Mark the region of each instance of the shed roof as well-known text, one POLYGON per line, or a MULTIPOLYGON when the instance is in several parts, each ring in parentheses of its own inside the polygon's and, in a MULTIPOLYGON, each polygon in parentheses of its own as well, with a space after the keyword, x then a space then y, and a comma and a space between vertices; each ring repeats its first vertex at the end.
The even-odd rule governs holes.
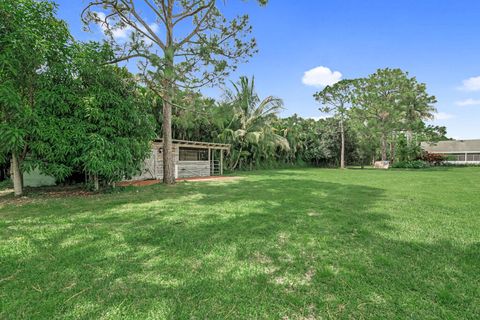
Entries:
MULTIPOLYGON (((215 149, 230 150, 231 146, 230 144, 213 143, 207 142, 193 141, 183 140, 173 139, 171 143, 186 147, 199 148, 208 148, 215 149)), ((163 143, 163 139, 156 139, 155 142, 158 142, 163 143)))
POLYGON ((458 153, 467 152, 480 152, 480 139, 476 139, 472 140, 457 140, 441 141, 434 143, 422 142, 421 146, 425 151, 433 153, 451 153, 460 152, 458 153))

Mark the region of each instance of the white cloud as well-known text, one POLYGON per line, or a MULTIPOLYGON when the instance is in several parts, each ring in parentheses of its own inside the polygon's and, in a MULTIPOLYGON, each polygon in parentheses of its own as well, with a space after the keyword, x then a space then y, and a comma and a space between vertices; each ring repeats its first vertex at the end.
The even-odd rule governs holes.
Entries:
POLYGON ((451 114, 443 112, 439 112, 435 114, 434 117, 435 120, 448 120, 454 118, 455 116, 451 114))
POLYGON ((332 85, 341 80, 342 74, 338 71, 332 71, 328 68, 323 66, 319 66, 305 72, 302 80, 303 84, 310 86, 319 87, 324 87, 330 85, 332 85))
POLYGON ((123 39, 127 38, 129 34, 129 33, 134 29, 129 26, 126 27, 122 29, 118 28, 113 30, 112 33, 114 38, 117 39, 123 39))
POLYGON ((469 91, 480 91, 480 76, 476 77, 472 77, 468 79, 464 80, 463 79, 463 84, 460 88, 460 90, 469 91))
POLYGON ((474 99, 470 98, 465 100, 459 101, 458 100, 455 104, 458 106, 471 106, 480 105, 480 99, 474 99))
POLYGON ((152 23, 154 24, 150 24, 149 26, 152 30, 153 32, 157 33, 159 30, 159 25, 156 23, 152 23))

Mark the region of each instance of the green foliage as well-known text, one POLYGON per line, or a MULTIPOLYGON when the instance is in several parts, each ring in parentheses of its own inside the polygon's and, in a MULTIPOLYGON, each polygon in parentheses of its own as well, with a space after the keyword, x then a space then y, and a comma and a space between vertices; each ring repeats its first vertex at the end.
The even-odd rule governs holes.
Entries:
POLYGON ((232 83, 234 89, 226 92, 227 99, 225 102, 226 106, 231 109, 232 117, 228 125, 220 135, 224 140, 234 145, 228 168, 233 169, 240 168, 251 168, 260 162, 273 162, 276 149, 288 151, 290 147, 288 142, 283 135, 278 134, 274 126, 276 115, 283 107, 283 103, 280 99, 271 96, 261 100, 255 91, 255 84, 254 79, 250 80, 245 77, 241 77, 238 83, 232 83))
POLYGON ((150 140, 155 136, 149 103, 143 89, 138 86, 134 78, 127 70, 106 64, 114 55, 110 47, 94 43, 82 44, 73 42, 64 22, 56 18, 56 6, 48 1, 22 0, 18 1, 8 0, 0 3, 0 99, 0 155, 15 155, 21 164, 22 170, 30 170, 38 166, 43 173, 52 175, 61 180, 76 172, 98 176, 108 182, 134 174, 149 151, 150 140))
POLYGON ((150 142, 155 136, 153 117, 151 115, 149 101, 142 88, 137 85, 134 78, 126 69, 106 64, 113 54, 108 46, 94 43, 72 45, 70 49, 69 65, 59 70, 49 80, 58 84, 55 91, 39 98, 45 107, 41 115, 36 143, 32 147, 32 164, 41 168, 43 172, 53 175, 61 181, 76 171, 98 176, 106 182, 116 181, 135 174, 150 150, 150 142))
POLYGON ((336 116, 345 121, 345 119, 347 112, 351 106, 353 90, 354 89, 355 81, 353 80, 342 80, 330 86, 326 86, 323 90, 314 94, 315 100, 323 105, 319 108, 321 112, 326 113, 332 113, 336 116))
POLYGON ((392 168, 415 169, 421 169, 430 168, 431 166, 428 162, 421 160, 412 160, 410 161, 401 161, 395 162, 392 166, 392 168))
POLYGON ((13 184, 11 180, 9 179, 5 179, 7 180, 0 181, 0 191, 3 190, 7 189, 11 189, 13 186, 13 184))
MULTIPOLYGON (((285 118, 279 118, 277 113, 281 108, 281 101, 273 96, 262 100, 255 92, 255 81, 243 77, 224 94, 224 100, 217 102, 192 92, 177 92, 173 109, 173 136, 177 139, 228 143, 232 144, 232 151, 225 157, 226 167, 245 170, 311 165, 322 166, 333 166, 338 165, 340 136, 339 124, 336 118, 332 118, 316 120, 302 118, 296 115, 285 118)), ((358 158, 355 133, 350 125, 346 123, 345 127, 347 155, 349 163, 358 163, 358 158)), ((154 112, 160 120, 157 129, 159 133, 162 128, 162 102, 154 103, 154 112)))
POLYGON ((22 0, 5 0, 0 3, 0 158, 7 156, 12 159, 12 174, 16 196, 23 194, 22 177, 24 166, 24 161, 35 137, 38 119, 38 114, 42 107, 38 101, 38 96, 53 89, 45 85, 45 79, 61 58, 65 47, 70 39, 70 35, 64 22, 55 17, 56 6, 48 1, 22 0))
POLYGON ((65 45, 69 40, 69 34, 64 22, 55 18, 56 6, 48 1, 20 0, 3 0, 0 4, 0 153, 22 153, 28 146, 28 141, 34 133, 37 114, 39 107, 36 97, 41 93, 39 89, 50 90, 44 86, 45 76, 57 62, 58 57, 65 45))
MULTIPOLYGON (((370 135, 374 135, 380 142, 380 146, 382 160, 387 160, 387 145, 393 143, 401 132, 407 132, 408 138, 407 144, 410 144, 413 138, 413 132, 422 132, 425 126, 423 120, 431 119, 436 110, 433 105, 436 101, 435 97, 428 94, 426 90, 426 85, 417 82, 416 78, 410 78, 408 74, 399 69, 387 69, 378 69, 374 74, 366 78, 356 80, 352 99, 354 105, 352 116, 357 119, 357 126, 362 132, 365 128, 370 135)), ((392 159, 395 154, 390 154, 392 159)))
MULTIPOLYGON (((151 1, 146 7, 140 0, 123 1, 119 3, 115 0, 89 1, 82 17, 87 26, 92 23, 101 25, 116 52, 116 60, 136 58, 139 63, 143 80, 162 98, 171 97, 171 90, 179 88, 196 88, 220 82, 228 76, 231 71, 235 71, 238 65, 256 52, 256 40, 250 36, 252 31, 247 14, 229 18, 221 12, 222 6, 214 0, 184 1, 169 1, 165 0, 151 1), (126 42, 113 38, 114 32, 128 28, 132 33, 126 42), (161 26, 155 28, 147 23, 151 19, 161 26)), ((265 5, 266 0, 260 0, 258 4, 265 5)))
POLYGON ((408 141, 406 134, 401 133, 396 139, 395 144, 396 142, 396 160, 400 161, 400 162, 416 160, 422 156, 422 150, 420 146, 420 141, 417 141, 414 137, 414 140, 408 141))

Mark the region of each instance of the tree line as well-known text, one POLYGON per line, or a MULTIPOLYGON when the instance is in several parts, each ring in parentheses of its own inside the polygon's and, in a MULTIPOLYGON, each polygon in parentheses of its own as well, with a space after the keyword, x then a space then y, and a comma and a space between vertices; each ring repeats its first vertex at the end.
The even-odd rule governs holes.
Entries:
MULTIPOLYGON (((412 159, 419 155, 419 141, 445 139, 445 127, 430 126, 425 123, 434 113, 435 98, 427 93, 426 86, 399 69, 382 69, 364 79, 343 80, 315 94, 320 110, 332 116, 324 119, 306 119, 296 115, 282 118, 278 116, 284 105, 279 97, 261 97, 255 92, 255 78, 242 77, 237 81, 230 82, 222 97, 216 100, 204 96, 198 91, 203 85, 218 85, 243 61, 256 52, 255 41, 248 35, 251 31, 246 15, 229 21, 221 14, 215 1, 155 1, 152 8, 161 27, 149 23, 139 13, 134 1, 96 1, 87 6, 82 16, 87 26, 92 22, 98 23, 109 37, 109 41, 81 43, 73 38, 65 23, 56 17, 57 6, 51 1, 5 0, 0 3, 0 163, 9 168, 17 196, 23 193, 23 172, 37 168, 60 181, 83 179, 95 188, 135 175, 150 152, 150 140, 161 136, 165 140, 178 139, 230 143, 233 149, 225 159, 227 169, 238 170, 305 165, 327 166, 364 165, 379 157, 383 160, 412 159), (174 34, 175 26, 184 22, 195 26, 182 40, 174 34), (117 63, 134 58, 141 70, 134 75, 117 63), (113 35, 114 30, 130 29, 129 39, 121 44, 113 35), (92 9, 97 5, 107 11, 102 14, 92 9), (161 39, 158 28, 166 33, 166 39, 161 39)), ((172 168, 166 165, 165 182, 171 183, 172 168)), ((164 163, 173 162, 169 149, 164 154, 164 163)))

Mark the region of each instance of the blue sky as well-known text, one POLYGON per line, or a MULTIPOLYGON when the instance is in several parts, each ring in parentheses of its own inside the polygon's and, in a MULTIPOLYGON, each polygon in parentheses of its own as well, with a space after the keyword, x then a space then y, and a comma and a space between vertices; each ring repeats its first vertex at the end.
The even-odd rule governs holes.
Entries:
MULTIPOLYGON (((299 0, 295 1, 271 0, 268 6, 260 7, 253 1, 228 0, 225 8, 226 14, 249 13, 260 52, 246 64, 242 64, 231 80, 237 79, 239 75, 255 76, 258 91, 262 96, 273 95, 283 98, 285 105, 284 116, 296 113, 306 117, 322 117, 312 96, 314 92, 321 89, 320 83, 326 84, 340 78, 352 78, 366 76, 379 68, 389 67, 403 69, 427 84, 429 92, 437 97, 439 113, 434 123, 447 126, 449 137, 463 139, 480 138, 480 0, 367 0, 299 0), (307 80, 308 85, 302 81, 306 72, 313 69, 307 80)), ((77 0, 58 0, 60 17, 68 22, 75 37, 81 40, 99 39, 99 32, 84 33, 79 15, 86 2, 77 0)), ((207 90, 208 94, 215 95, 219 90, 207 90)))

